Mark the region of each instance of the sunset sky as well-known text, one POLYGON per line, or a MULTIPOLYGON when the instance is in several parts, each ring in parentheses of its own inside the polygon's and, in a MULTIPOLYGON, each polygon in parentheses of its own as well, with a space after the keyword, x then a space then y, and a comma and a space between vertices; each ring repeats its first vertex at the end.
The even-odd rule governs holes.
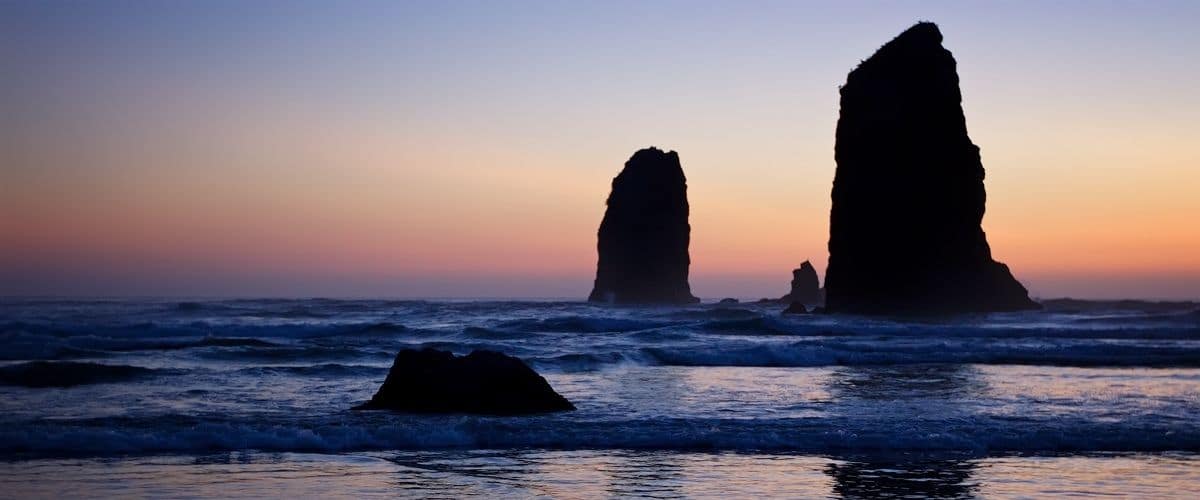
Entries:
POLYGON ((982 150, 989 199, 984 224, 994 253, 1038 297, 1200 299, 1200 2, 593 2, 170 2, 109 1, 2 3, 0 11, 0 295, 161 296, 585 297, 594 277, 596 233, 612 178, 635 150, 651 145, 678 152, 690 185, 693 291, 705 298, 778 296, 786 292, 791 270, 808 258, 824 274, 839 88, 849 70, 918 19, 938 23, 958 63, 970 136, 982 150))

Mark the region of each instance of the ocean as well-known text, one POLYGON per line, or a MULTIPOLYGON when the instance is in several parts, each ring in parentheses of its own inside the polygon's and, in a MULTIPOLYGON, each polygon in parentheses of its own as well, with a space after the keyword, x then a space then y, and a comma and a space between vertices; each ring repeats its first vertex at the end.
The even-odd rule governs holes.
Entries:
POLYGON ((0 303, 0 497, 122 496, 169 497, 608 497, 1008 497, 1082 494, 1188 498, 1200 491, 1200 310, 1192 303, 1050 301, 1044 311, 918 319, 886 319, 831 315, 780 316, 780 304, 702 304, 678 307, 617 308, 574 301, 248 300, 77 300, 3 299, 0 303), (463 354, 475 349, 493 349, 525 359, 579 410, 531 417, 427 416, 350 411, 378 389, 398 349, 430 346, 463 354))

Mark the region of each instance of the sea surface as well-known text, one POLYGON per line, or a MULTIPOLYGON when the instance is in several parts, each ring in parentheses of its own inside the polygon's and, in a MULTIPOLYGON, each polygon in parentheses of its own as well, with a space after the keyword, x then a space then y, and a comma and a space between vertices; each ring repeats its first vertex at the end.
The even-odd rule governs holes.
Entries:
POLYGON ((79 300, 0 299, 0 497, 262 497, 701 497, 999 497, 1089 495, 1195 498, 1200 489, 1200 307, 1193 303, 1050 301, 1045 311, 915 320, 825 315, 780 316, 781 304, 708 304, 663 308, 618 308, 566 301, 218 300, 79 300), (429 347, 464 353, 480 348, 522 357, 578 407, 578 411, 533 417, 429 416, 350 411, 378 389, 398 349, 429 347))

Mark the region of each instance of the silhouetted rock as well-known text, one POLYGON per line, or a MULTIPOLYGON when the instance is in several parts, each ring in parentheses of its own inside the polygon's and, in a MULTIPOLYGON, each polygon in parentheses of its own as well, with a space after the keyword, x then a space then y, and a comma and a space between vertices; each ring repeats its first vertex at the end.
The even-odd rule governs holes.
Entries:
POLYGON ((967 136, 955 59, 941 46, 942 35, 933 23, 918 23, 888 43, 850 73, 841 91, 841 110, 837 128, 835 154, 837 167, 832 194, 829 266, 826 275, 826 310, 839 313, 897 314, 1008 311, 1037 308, 1024 287, 1014 279, 1006 265, 993 261, 981 224, 985 203, 984 172, 978 149, 967 136))
POLYGON ((806 307, 803 303, 798 301, 793 301, 781 314, 805 314, 809 313, 806 307))
POLYGON ((530 414, 574 410, 574 406, 551 388, 547 381, 519 359, 493 351, 477 350, 465 356, 456 356, 449 352, 430 349, 419 350, 405 349, 398 353, 384 383, 371 400, 355 409, 381 409, 417 413, 458 413, 508 415, 530 414))
POLYGON ((115 365, 84 362, 63 362, 35 361, 0 367, 0 385, 10 385, 34 388, 61 387, 69 387, 88 384, 119 382, 148 376, 155 373, 155 369, 124 365, 115 365))
POLYGON ((727 305, 739 304, 739 300, 735 298, 722 298, 718 303, 718 304, 727 305))
POLYGON ((810 305, 821 303, 821 293, 818 276, 814 268, 810 262, 805 260, 799 268, 793 270, 793 278, 791 282, 791 291, 787 294, 783 296, 780 300, 786 303, 799 302, 803 304, 810 305))
POLYGON ((628 304, 678 304, 699 302, 691 293, 688 281, 690 227, 688 223, 689 208, 686 191, 686 181, 677 153, 651 148, 638 151, 627 161, 623 170, 613 181, 606 212, 598 232, 598 262, 595 283, 588 301, 628 304))

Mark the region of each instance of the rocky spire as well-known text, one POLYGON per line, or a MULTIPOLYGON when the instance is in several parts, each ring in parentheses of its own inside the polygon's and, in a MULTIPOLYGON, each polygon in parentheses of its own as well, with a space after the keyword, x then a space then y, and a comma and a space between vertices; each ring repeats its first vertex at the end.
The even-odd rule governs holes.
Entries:
POLYGON ((793 270, 793 278, 791 282, 791 291, 780 299, 786 303, 797 302, 807 305, 813 305, 821 303, 821 294, 818 275, 810 262, 805 260, 799 268, 793 270))
POLYGON ((686 180, 677 154, 653 148, 639 150, 626 162, 623 170, 613 181, 606 211, 598 232, 598 262, 595 283, 588 301, 632 304, 676 304, 697 302, 690 292, 688 273, 690 262, 688 251, 690 233, 686 180))
POLYGON ((833 187, 828 269, 826 275, 826 310, 833 312, 893 314, 1004 311, 1038 308, 1004 264, 993 261, 981 224, 985 206, 984 172, 978 148, 967 135, 955 59, 941 44, 943 37, 935 24, 922 22, 910 27, 851 72, 841 90, 841 108, 836 135, 835 157, 837 168, 833 187))

